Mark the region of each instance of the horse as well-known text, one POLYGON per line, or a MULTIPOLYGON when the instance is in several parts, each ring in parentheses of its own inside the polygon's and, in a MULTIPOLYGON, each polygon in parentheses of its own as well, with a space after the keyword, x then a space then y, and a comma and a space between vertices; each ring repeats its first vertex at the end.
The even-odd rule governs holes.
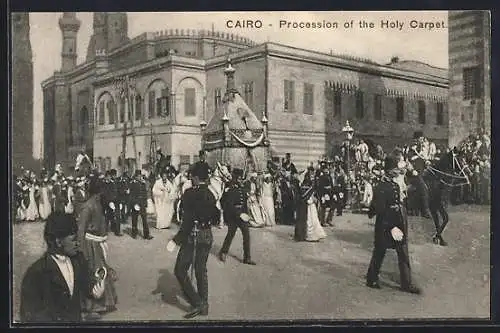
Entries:
POLYGON ((215 197, 217 207, 220 211, 220 216, 219 227, 222 228, 223 224, 223 217, 222 206, 220 202, 221 198, 224 193, 226 188, 226 184, 232 180, 231 174, 227 166, 218 162, 217 161, 216 167, 209 179, 209 183, 208 187, 215 197))
POLYGON ((469 184, 469 177, 473 174, 466 161, 466 158, 455 149, 449 151, 438 160, 433 163, 427 165, 422 174, 423 179, 429 191, 429 208, 435 227, 436 232, 432 239, 435 244, 443 246, 447 246, 447 242, 443 239, 442 234, 446 227, 449 221, 448 213, 445 204, 447 190, 451 187, 469 184), (443 221, 440 223, 439 214, 443 221))

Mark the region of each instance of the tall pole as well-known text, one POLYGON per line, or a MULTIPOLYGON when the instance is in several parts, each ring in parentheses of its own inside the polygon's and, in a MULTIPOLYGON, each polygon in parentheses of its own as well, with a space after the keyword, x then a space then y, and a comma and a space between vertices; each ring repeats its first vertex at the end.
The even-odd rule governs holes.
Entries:
POLYGON ((121 168, 122 175, 123 175, 125 171, 125 167, 126 149, 127 129, 127 122, 124 122, 122 137, 122 148, 121 159, 122 163, 121 168))

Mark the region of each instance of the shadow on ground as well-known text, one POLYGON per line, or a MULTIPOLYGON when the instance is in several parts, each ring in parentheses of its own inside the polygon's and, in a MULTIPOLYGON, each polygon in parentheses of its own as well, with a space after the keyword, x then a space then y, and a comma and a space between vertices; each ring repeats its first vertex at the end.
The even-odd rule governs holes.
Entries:
POLYGON ((161 294, 162 301, 168 304, 176 307, 186 312, 190 310, 190 307, 183 304, 180 301, 181 298, 185 300, 185 298, 178 282, 174 275, 167 269, 159 269, 160 276, 157 283, 157 288, 152 291, 152 295, 161 294))

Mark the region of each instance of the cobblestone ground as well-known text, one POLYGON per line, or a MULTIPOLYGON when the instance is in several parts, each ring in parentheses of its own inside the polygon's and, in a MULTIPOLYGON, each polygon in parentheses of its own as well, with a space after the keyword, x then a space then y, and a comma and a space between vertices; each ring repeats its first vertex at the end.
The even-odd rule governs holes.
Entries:
MULTIPOLYGON (((216 258, 227 229, 214 229, 214 245, 208 262, 210 315, 201 319, 209 320, 346 319, 435 318, 490 318, 490 207, 460 206, 450 208, 450 222, 444 236, 450 246, 442 247, 430 243, 434 227, 431 220, 410 217, 410 253, 414 280, 425 292, 420 296, 403 293, 398 290, 399 277, 396 254, 389 250, 382 268, 381 278, 382 290, 373 290, 364 286, 364 278, 371 254, 373 235, 373 221, 362 215, 347 214, 336 218, 334 227, 327 227, 328 238, 319 243, 297 243, 292 240, 293 226, 283 226, 251 230, 252 254, 257 266, 241 265, 242 249, 242 236, 237 232, 226 263, 220 263, 216 258)), ((126 235, 120 238, 111 235, 109 240, 111 265, 115 267, 120 278, 117 284, 119 299, 118 310, 105 316, 102 321, 181 320, 188 304, 180 297, 181 292, 173 273, 175 255, 166 251, 167 240, 178 230, 175 225, 171 230, 152 230, 153 240, 133 239, 126 235)), ((14 244, 13 261, 14 321, 18 318, 20 284, 25 269, 45 251, 42 236, 43 222, 14 224, 13 234, 14 244)), ((125 233, 131 226, 124 225, 125 233)))

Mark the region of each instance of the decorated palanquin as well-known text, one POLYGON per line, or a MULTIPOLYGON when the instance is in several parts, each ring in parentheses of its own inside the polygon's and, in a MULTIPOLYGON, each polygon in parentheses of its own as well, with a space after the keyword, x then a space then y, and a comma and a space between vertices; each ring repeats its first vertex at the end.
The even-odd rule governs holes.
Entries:
POLYGON ((259 172, 265 170, 268 157, 268 150, 269 146, 267 120, 265 114, 260 121, 255 114, 248 106, 235 88, 234 81, 234 75, 235 69, 232 67, 230 58, 228 64, 224 71, 227 79, 227 89, 222 101, 221 107, 216 110, 214 115, 208 123, 204 130, 202 126, 202 147, 207 153, 207 161, 212 168, 218 162, 229 165, 233 168, 240 168, 244 170, 245 176, 252 172, 259 172))

